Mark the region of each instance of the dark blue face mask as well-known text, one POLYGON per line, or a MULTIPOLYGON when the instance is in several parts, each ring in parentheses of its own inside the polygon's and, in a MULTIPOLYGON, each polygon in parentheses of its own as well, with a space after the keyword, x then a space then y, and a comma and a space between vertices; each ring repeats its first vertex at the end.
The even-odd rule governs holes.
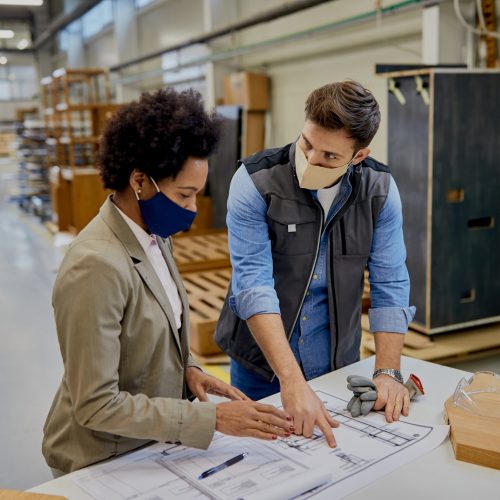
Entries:
POLYGON ((140 210, 144 223, 150 232, 163 238, 166 238, 181 231, 188 230, 191 226, 197 214, 198 213, 186 209, 175 203, 160 191, 155 181, 151 178, 158 192, 151 198, 147 200, 141 200, 136 193, 140 210))

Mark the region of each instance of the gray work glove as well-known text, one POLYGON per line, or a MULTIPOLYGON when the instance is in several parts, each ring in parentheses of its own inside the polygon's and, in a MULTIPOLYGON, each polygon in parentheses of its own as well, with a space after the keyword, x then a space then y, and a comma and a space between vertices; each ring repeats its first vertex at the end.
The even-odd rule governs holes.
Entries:
MULTIPOLYGON (((366 415, 372 410, 377 398, 377 391, 376 386, 372 380, 368 378, 356 375, 351 375, 347 377, 347 388, 353 392, 353 396, 347 405, 347 409, 354 418, 360 415, 366 415)), ((408 389, 411 400, 425 393, 419 378, 412 374, 404 385, 408 389)))
POLYGON ((347 388, 355 393, 347 405, 347 409, 353 417, 357 417, 360 415, 367 415, 372 409, 377 398, 377 391, 374 382, 368 378, 356 375, 351 375, 346 378, 348 383, 347 388))

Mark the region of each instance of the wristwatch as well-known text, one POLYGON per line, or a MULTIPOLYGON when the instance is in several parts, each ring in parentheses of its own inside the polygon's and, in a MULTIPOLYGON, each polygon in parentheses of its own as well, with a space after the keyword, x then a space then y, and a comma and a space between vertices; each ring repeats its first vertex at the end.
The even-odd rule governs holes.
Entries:
POLYGON ((384 374, 389 376, 393 378, 397 381, 402 384, 404 383, 403 378, 403 377, 400 371, 395 369, 378 369, 373 373, 373 377, 371 378, 375 379, 378 375, 384 374))

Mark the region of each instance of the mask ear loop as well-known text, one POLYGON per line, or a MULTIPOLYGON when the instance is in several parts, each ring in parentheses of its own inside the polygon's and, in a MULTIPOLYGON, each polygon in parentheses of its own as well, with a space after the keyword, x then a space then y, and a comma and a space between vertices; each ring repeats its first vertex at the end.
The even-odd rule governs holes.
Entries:
MULTIPOLYGON (((142 193, 142 189, 140 188, 136 191, 134 191, 134 193, 136 197, 137 201, 141 200, 140 199, 140 194, 142 193)), ((153 178, 151 176, 150 178, 159 194, 160 190, 157 184, 153 178)))
POLYGON ((157 184, 153 178, 151 176, 150 178, 154 185, 157 190, 157 192, 160 192, 160 190, 157 184))

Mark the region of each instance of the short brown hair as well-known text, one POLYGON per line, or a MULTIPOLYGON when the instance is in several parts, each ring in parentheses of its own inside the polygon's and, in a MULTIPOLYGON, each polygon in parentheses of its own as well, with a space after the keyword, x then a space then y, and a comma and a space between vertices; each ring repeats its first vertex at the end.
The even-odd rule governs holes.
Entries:
POLYGON ((327 129, 336 130, 344 128, 355 141, 358 148, 362 148, 368 146, 378 129, 380 121, 380 113, 378 104, 372 93, 357 82, 352 80, 327 84, 313 91, 307 99, 305 110, 306 118, 327 129))

